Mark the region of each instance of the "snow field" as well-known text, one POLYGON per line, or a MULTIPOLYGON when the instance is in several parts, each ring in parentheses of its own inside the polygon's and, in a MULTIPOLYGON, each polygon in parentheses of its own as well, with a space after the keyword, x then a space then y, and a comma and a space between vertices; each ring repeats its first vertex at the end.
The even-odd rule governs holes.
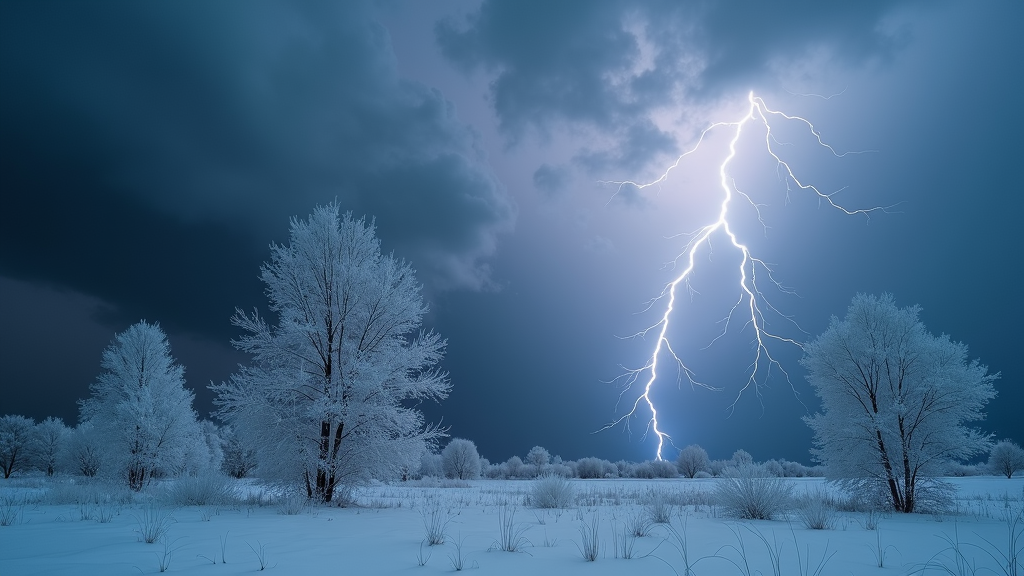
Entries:
MULTIPOLYGON (((279 574, 450 574, 460 568, 480 574, 508 575, 585 574, 594 576, 640 574, 697 574, 783 575, 1023 574, 1024 544, 1024 480, 995 477, 950 478, 959 492, 953 507, 943 514, 891 514, 833 509, 832 529, 809 530, 794 506, 777 520, 740 520, 724 517, 715 501, 715 480, 568 480, 574 492, 573 502, 565 508, 532 507, 534 481, 481 480, 466 482, 424 481, 362 488, 354 494, 355 505, 345 508, 311 506, 253 482, 238 483, 240 497, 229 503, 171 507, 159 486, 138 495, 117 490, 105 495, 94 486, 76 492, 40 478, 0 483, 0 574, 141 574, 160 573, 215 575, 251 574, 263 570, 279 574), (667 513, 670 525, 652 521, 667 513)), ((795 503, 803 493, 813 499, 822 493, 822 479, 792 478, 795 503)))

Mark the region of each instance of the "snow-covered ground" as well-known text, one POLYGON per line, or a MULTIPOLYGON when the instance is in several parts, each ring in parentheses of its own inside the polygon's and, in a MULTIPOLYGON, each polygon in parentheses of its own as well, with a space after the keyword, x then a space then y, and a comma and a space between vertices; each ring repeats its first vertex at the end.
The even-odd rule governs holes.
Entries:
MULTIPOLYGON (((249 503, 195 507, 171 507, 141 498, 132 503, 43 504, 49 484, 43 480, 0 481, 0 522, 0 562, 0 574, 136 575, 160 572, 161 564, 169 573, 207 575, 251 574, 262 569, 279 574, 407 574, 419 576, 453 572, 457 563, 473 573, 503 575, 585 574, 593 576, 631 574, 686 574, 686 557, 694 574, 874 575, 905 574, 1024 574, 1024 518, 1024 480, 995 477, 950 478, 959 491, 954 511, 944 514, 890 514, 875 518, 861 512, 838 512, 833 529, 809 530, 795 512, 782 521, 745 521, 722 517, 720 508, 708 503, 713 480, 572 480, 577 502, 567 509, 537 509, 525 503, 532 481, 480 480, 459 488, 401 484, 369 487, 356 493, 357 506, 308 508, 284 499, 259 505, 258 487, 250 486, 249 503), (654 524, 648 536, 633 539, 624 533, 628 524, 646 518, 652 502, 671 503, 672 525, 654 524), (431 522, 443 528, 446 543, 429 547, 424 543, 431 522), (585 542, 596 525, 599 548, 594 562, 584 560, 585 542), (145 525, 166 529, 158 543, 142 542, 145 525), (501 551, 504 526, 506 544, 518 544, 518 552, 501 551), (1008 513, 1018 519, 1014 526, 1004 521, 1008 513), (877 530, 864 527, 877 520, 877 530)), ((820 487, 820 479, 790 479, 798 493, 820 487)))

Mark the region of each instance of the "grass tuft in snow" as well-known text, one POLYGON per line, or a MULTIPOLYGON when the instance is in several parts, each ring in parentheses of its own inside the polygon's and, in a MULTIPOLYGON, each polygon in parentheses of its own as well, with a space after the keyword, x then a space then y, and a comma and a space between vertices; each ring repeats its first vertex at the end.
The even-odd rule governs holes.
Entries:
POLYGON ((612 545, 615 558, 631 559, 636 556, 635 545, 637 537, 634 532, 630 529, 628 522, 624 522, 618 530, 613 526, 612 531, 612 545))
POLYGON ((162 510, 152 506, 146 506, 137 514, 133 516, 136 521, 140 540, 150 544, 155 543, 166 535, 170 527, 174 520, 169 511, 162 510))
POLYGON ((498 507, 499 538, 492 544, 492 548, 507 552, 521 552, 530 542, 523 536, 529 527, 522 524, 516 524, 515 520, 515 516, 517 509, 515 505, 506 503, 498 507))
POLYGON ((671 522, 673 507, 672 497, 663 490, 651 488, 643 495, 643 504, 647 520, 654 524, 668 524, 671 522))
POLYGON ((594 513, 589 522, 583 521, 579 527, 581 542, 576 545, 584 559, 589 562, 594 562, 599 558, 600 546, 599 531, 600 517, 598 513, 594 513))
POLYGON ((682 562, 682 571, 676 570, 673 564, 656 555, 654 556, 669 566, 677 576, 695 576, 694 568, 699 562, 709 557, 704 557, 694 558, 690 551, 687 530, 687 524, 688 516, 683 514, 679 529, 670 523, 666 527, 669 536, 666 539, 678 553, 682 562))
POLYGON ((266 546, 257 540, 257 546, 253 546, 246 541, 247 545, 257 558, 259 566, 259 571, 265 570, 268 565, 267 563, 266 546))
POLYGON ((425 540, 429 546, 441 545, 445 543, 447 535, 447 529, 453 518, 452 509, 436 499, 431 499, 420 511, 421 518, 423 522, 425 534, 425 540))

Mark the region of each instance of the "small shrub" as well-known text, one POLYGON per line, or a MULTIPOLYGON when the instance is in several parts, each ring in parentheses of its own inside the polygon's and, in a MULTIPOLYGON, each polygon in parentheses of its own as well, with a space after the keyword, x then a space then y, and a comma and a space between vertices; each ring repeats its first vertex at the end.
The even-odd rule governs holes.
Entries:
POLYGON ((766 476, 762 467, 751 465, 736 468, 733 477, 716 480, 715 496, 725 515, 746 519, 755 519, 770 520, 786 509, 792 494, 792 486, 782 478, 766 476))
POLYGON ((164 490, 163 498, 166 503, 178 506, 203 506, 233 503, 237 498, 233 484, 229 478, 221 474, 211 473, 202 475, 182 477, 169 484, 164 490))
POLYGON ((566 508, 572 505, 575 495, 575 491, 571 482, 563 477, 552 475, 540 479, 534 482, 531 492, 531 503, 538 508, 566 508))
POLYGON ((0 497, 0 526, 10 526, 19 524, 23 521, 24 500, 16 497, 11 494, 6 494, 0 497))
POLYGON ((310 502, 306 497, 296 494, 292 494, 279 499, 277 507, 280 514, 287 515, 298 515, 310 509, 311 509, 310 502))
POLYGON ((834 528, 837 518, 837 511, 832 498, 827 491, 820 487, 803 495, 798 499, 796 513, 806 528, 817 530, 829 530, 834 528))
POLYGON ((604 461, 594 457, 582 458, 576 462, 576 472, 579 478, 584 479, 590 479, 603 478, 605 473, 604 461))

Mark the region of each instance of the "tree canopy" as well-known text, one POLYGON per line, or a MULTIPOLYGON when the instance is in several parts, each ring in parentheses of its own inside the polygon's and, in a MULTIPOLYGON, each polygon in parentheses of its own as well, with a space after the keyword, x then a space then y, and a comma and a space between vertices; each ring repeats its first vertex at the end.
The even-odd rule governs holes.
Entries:
POLYGON ((844 319, 833 317, 827 330, 806 346, 802 363, 809 371, 808 379, 821 400, 821 412, 805 419, 814 431, 814 456, 826 466, 826 476, 866 495, 883 500, 894 510, 912 513, 922 502, 929 505, 941 496, 941 484, 934 479, 950 464, 988 451, 990 438, 967 424, 984 419, 984 407, 995 394, 993 382, 999 375, 988 375, 986 367, 968 359, 967 346, 949 339, 948 335, 932 336, 918 318, 919 306, 899 308, 890 294, 879 297, 862 294, 855 296, 844 319))
POLYGON ((236 311, 232 322, 247 333, 233 344, 253 357, 254 362, 215 388, 220 414, 257 449, 261 473, 301 481, 309 497, 331 502, 337 486, 376 477, 389 477, 417 468, 423 450, 440 436, 440 431, 426 425, 414 402, 446 398, 450 385, 446 374, 436 369, 447 343, 438 334, 420 330, 425 308, 411 265, 391 255, 382 254, 373 223, 341 213, 334 203, 316 208, 307 220, 292 218, 288 245, 271 245, 271 258, 260 270, 275 322, 269 322, 257 312, 236 311))

